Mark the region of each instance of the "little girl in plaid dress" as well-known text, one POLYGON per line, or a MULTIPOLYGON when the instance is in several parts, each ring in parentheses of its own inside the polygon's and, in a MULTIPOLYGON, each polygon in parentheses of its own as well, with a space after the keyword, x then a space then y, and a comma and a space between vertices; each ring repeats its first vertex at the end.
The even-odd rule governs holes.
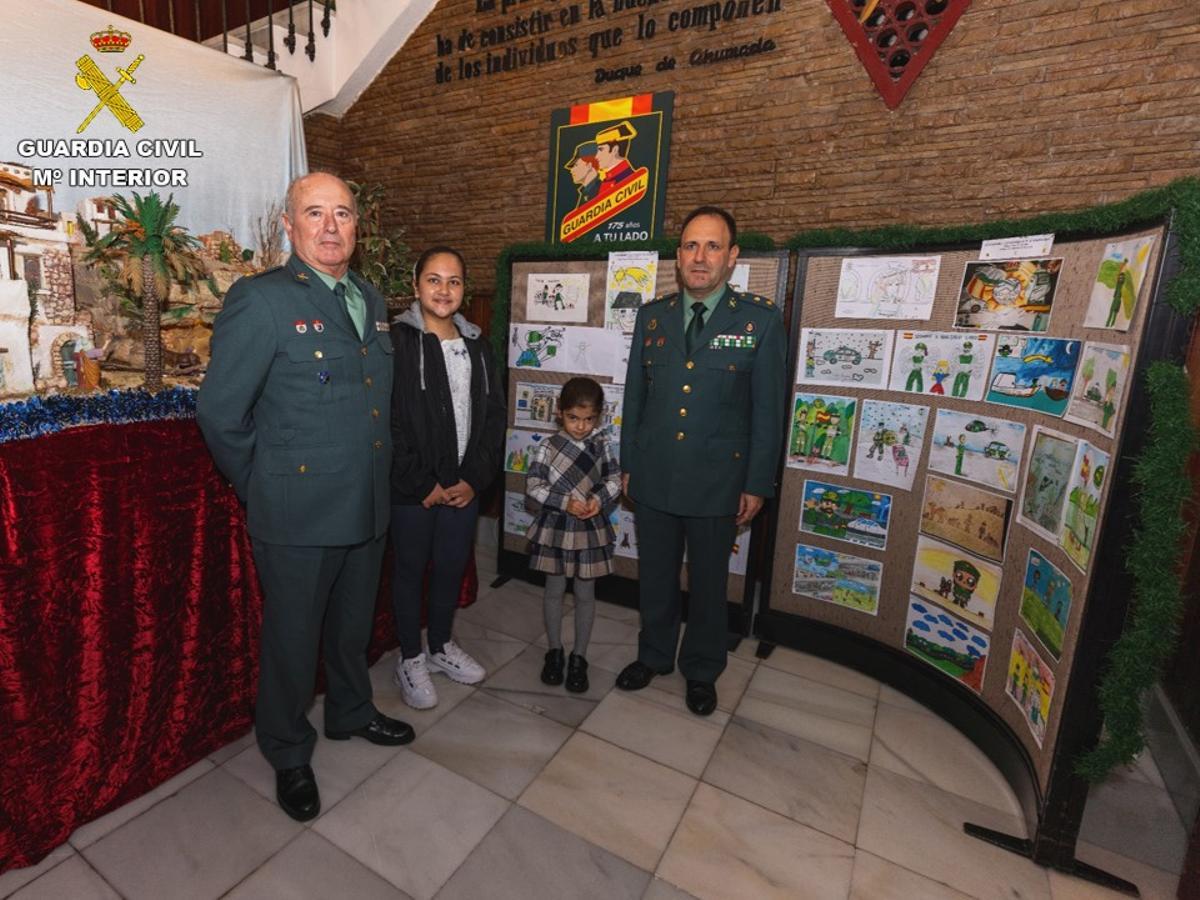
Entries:
POLYGON ((531 544, 530 568, 547 573, 543 613, 549 643, 540 680, 553 686, 564 683, 564 656, 561 635, 562 606, 567 577, 574 577, 575 644, 567 662, 566 689, 579 694, 588 690, 586 651, 595 612, 594 579, 613 570, 615 534, 608 515, 621 493, 620 472, 614 451, 604 434, 594 434, 604 406, 603 388, 591 378, 575 377, 564 384, 558 402, 561 430, 535 448, 530 460, 525 494, 539 510, 526 535, 531 544))

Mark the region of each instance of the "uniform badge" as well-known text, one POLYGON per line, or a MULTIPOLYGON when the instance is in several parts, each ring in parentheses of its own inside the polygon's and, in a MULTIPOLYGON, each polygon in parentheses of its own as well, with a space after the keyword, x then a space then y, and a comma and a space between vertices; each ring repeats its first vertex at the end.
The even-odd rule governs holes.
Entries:
POLYGON ((383 321, 377 320, 375 324, 378 332, 390 332, 390 325, 387 321, 383 321))
POLYGON ((307 331, 307 325, 305 320, 296 320, 294 324, 295 331, 300 334, 305 334, 307 331))
POLYGON ((649 347, 651 346, 653 341, 651 337, 646 337, 644 340, 644 345, 645 347, 649 347))
POLYGON ((665 346, 666 340, 665 342, 665 337, 660 336, 656 342, 656 346, 661 347, 665 346))
POLYGON ((747 322, 745 325, 745 331, 748 333, 754 331, 754 322, 747 322))
POLYGON ((647 329, 653 331, 658 327, 657 319, 651 319, 647 325, 647 329))
POLYGON ((303 281, 307 281, 309 277, 306 272, 297 272, 295 276, 298 280, 303 281))
POLYGON ((327 371, 320 371, 318 374, 318 379, 321 384, 328 384, 330 380, 330 373, 327 371))
POLYGON ((324 323, 318 319, 314 319, 312 322, 312 326, 315 332, 320 333, 324 332, 324 323))

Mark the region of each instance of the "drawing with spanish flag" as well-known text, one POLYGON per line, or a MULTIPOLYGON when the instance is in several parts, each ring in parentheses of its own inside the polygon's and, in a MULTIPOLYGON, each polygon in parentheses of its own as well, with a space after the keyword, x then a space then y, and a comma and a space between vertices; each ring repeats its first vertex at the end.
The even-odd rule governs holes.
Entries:
POLYGON ((551 122, 550 166, 547 207, 547 240, 554 243, 571 243, 577 241, 618 242, 651 240, 661 232, 664 208, 673 92, 639 95, 552 111, 551 122))

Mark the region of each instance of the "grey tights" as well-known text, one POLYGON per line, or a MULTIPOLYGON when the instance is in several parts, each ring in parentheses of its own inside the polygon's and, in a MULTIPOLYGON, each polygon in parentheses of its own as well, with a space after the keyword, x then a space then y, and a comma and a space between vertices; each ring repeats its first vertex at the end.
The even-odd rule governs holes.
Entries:
MULTIPOLYGON (((572 653, 585 657, 595 614, 595 579, 585 579, 574 576, 575 619, 574 623, 575 641, 572 653)), ((563 601, 567 578, 563 575, 547 575, 543 605, 544 621, 550 649, 562 649, 561 628, 563 612, 563 601)))

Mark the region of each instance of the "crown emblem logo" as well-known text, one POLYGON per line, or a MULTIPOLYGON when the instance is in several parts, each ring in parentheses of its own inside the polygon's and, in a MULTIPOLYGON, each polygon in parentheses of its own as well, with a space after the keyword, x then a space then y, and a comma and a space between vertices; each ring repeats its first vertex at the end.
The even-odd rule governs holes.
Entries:
POLYGON ((116 53, 125 52, 132 40, 132 36, 129 32, 118 31, 110 24, 106 30, 92 33, 89 40, 96 50, 102 53, 116 53))

